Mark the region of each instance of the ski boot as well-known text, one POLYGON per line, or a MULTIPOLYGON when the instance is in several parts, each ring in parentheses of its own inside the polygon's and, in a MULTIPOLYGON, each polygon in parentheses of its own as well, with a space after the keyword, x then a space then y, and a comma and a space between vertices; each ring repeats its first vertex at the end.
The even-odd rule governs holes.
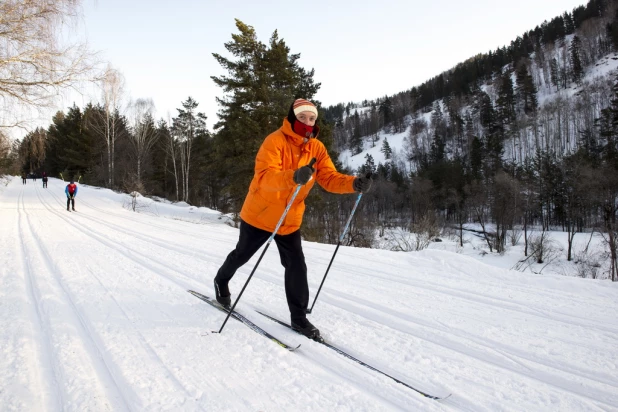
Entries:
POLYGON ((216 298, 217 302, 223 306, 229 309, 231 302, 231 295, 227 284, 223 285, 219 284, 215 278, 214 280, 214 286, 216 298))
POLYGON ((309 338, 310 339, 318 341, 318 342, 322 342, 323 340, 318 329, 305 318, 304 319, 292 320, 291 325, 292 329, 309 338))

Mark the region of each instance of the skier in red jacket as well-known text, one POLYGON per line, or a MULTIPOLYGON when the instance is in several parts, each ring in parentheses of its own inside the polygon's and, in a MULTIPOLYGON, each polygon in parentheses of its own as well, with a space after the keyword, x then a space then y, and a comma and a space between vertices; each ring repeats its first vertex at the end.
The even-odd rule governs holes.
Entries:
POLYGON ((70 203, 72 206, 72 210, 75 211, 75 200, 74 200, 77 194, 78 190, 77 185, 75 184, 73 179, 71 179, 70 183, 67 185, 65 189, 65 193, 67 197, 67 211, 70 211, 69 207, 70 203))

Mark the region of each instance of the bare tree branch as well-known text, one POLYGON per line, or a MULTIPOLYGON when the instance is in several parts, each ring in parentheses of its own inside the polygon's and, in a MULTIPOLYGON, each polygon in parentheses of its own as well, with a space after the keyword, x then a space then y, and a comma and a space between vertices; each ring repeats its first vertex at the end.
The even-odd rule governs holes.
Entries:
POLYGON ((83 43, 62 44, 62 30, 76 21, 81 12, 81 0, 1 0, 0 5, 0 127, 14 127, 24 124, 25 109, 38 109, 50 107, 60 92, 69 88, 76 89, 81 82, 93 80, 95 63, 93 55, 83 43))

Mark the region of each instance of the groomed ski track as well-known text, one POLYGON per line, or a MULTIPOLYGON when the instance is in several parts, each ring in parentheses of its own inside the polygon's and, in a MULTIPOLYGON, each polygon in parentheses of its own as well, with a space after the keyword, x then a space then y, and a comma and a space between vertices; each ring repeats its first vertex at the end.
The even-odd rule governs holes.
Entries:
MULTIPOLYGON (((160 204, 135 213, 122 208, 124 197, 109 190, 80 186, 75 213, 66 211, 63 181, 51 178, 45 190, 40 180, 23 185, 18 177, 0 189, 0 391, 2 410, 62 411, 223 410, 325 410, 520 411, 525 410, 618 411, 618 287, 610 283, 557 276, 539 276, 502 270, 454 253, 430 250, 414 254, 341 247, 311 318, 328 341, 393 376, 436 395, 453 393, 442 403, 421 396, 261 317, 254 308, 287 318, 282 269, 276 247, 268 251, 237 308, 246 316, 284 341, 303 345, 294 353, 286 351, 237 322, 228 322, 222 335, 210 333, 219 328, 225 316, 187 293, 188 288, 212 295, 212 277, 237 240, 238 231, 222 223, 214 213, 195 218, 198 209, 160 204)), ((335 246, 305 242, 311 297, 316 291, 335 246)), ((239 292, 258 255, 236 275, 230 286, 233 294, 239 292)))

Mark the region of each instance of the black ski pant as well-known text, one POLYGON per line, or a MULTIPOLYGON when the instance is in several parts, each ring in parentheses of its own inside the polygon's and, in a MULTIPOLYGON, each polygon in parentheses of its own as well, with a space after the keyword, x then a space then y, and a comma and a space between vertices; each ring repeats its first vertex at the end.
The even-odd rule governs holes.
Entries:
POLYGON ((75 204, 74 197, 72 196, 68 197, 67 198, 67 210, 69 210, 69 206, 70 204, 72 205, 72 209, 75 209, 75 204))
POLYGON ((43 179, 43 188, 47 188, 47 180, 45 179, 43 179))
MULTIPOLYGON (((309 298, 309 291, 307 277, 307 269, 301 243, 301 234, 298 230, 288 235, 275 235, 274 239, 278 248, 282 265, 285 269, 285 286, 286 296, 292 320, 297 321, 305 319, 309 298)), ((239 240, 235 248, 228 256, 219 270, 215 279, 218 284, 227 284, 232 278, 237 270, 249 260, 271 236, 270 232, 262 230, 241 221, 239 240)))

